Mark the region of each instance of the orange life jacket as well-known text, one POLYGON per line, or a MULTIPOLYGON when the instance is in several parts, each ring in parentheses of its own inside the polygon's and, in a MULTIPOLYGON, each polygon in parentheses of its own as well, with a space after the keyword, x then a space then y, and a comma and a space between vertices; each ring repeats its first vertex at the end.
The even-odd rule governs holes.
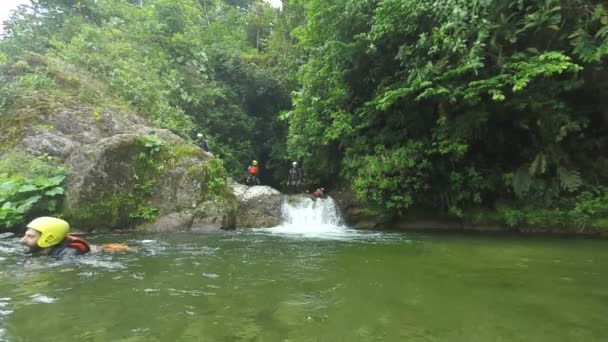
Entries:
POLYGON ((78 254, 84 254, 90 252, 90 246, 85 240, 73 235, 67 235, 66 238, 68 241, 67 247, 75 249, 80 253, 78 254))
POLYGON ((253 175, 257 175, 258 174, 258 170, 257 166, 253 165, 249 167, 249 174, 253 175))

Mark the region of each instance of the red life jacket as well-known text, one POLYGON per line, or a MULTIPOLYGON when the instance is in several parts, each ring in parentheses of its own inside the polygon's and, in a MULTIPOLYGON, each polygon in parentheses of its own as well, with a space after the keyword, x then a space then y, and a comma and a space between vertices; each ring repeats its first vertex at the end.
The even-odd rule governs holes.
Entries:
POLYGON ((67 235, 66 238, 68 241, 67 247, 75 249, 80 253, 78 254, 84 254, 90 252, 90 245, 85 240, 73 235, 67 235))
POLYGON ((258 171, 258 170, 257 166, 253 165, 249 167, 249 174, 253 175, 257 175, 258 171))

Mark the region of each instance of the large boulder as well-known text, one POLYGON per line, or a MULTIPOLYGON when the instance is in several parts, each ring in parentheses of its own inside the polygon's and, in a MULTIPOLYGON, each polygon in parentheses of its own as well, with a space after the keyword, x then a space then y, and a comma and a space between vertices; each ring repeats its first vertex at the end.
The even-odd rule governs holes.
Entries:
POLYGON ((283 196, 278 190, 268 186, 253 186, 251 187, 232 182, 230 184, 237 199, 238 207, 238 214, 236 217, 236 226, 240 228, 269 227, 277 226, 281 223, 282 211, 281 212, 283 196))
POLYGON ((218 232, 222 230, 235 228, 236 208, 225 202, 211 201, 205 201, 199 205, 193 210, 184 210, 177 212, 172 212, 160 217, 154 221, 140 225, 138 228, 145 231, 157 232, 178 231, 188 231, 209 233, 210 232, 218 232))
POLYGON ((189 150, 180 138, 165 130, 148 130, 138 134, 118 134, 84 146, 70 154, 65 163, 68 170, 68 187, 66 193, 65 210, 75 223, 86 223, 98 229, 136 226, 142 223, 140 229, 148 228, 155 231, 166 230, 188 230, 200 210, 197 208, 204 201, 206 181, 203 172, 204 165, 210 159, 211 155, 193 146, 189 150), (159 222, 146 223, 157 216, 159 222), (180 155, 175 154, 176 149, 181 151, 180 155))
POLYGON ((121 107, 100 110, 82 103, 39 115, 23 132, 14 149, 36 156, 44 155, 62 160, 67 174, 64 205, 62 214, 77 228, 88 230, 105 230, 117 228, 137 228, 154 231, 187 230, 209 231, 234 227, 235 206, 226 200, 210 199, 207 193, 207 181, 204 169, 207 162, 213 158, 211 154, 200 149, 167 130, 151 128, 142 118, 121 107))

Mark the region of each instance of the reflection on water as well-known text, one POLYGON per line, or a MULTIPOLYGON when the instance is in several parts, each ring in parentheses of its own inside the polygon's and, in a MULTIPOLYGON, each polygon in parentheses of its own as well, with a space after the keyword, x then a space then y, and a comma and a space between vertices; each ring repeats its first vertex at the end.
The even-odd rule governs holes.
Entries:
POLYGON ((71 341, 548 341, 606 341, 608 336, 605 314, 608 308, 607 272, 608 250, 607 241, 478 236, 344 233, 338 238, 257 230, 210 235, 183 234, 161 235, 112 235, 89 237, 95 243, 122 242, 137 248, 136 252, 115 254, 94 254, 72 261, 56 262, 25 257, 16 246, 17 238, 0 240, 0 341, 66 340, 71 341))

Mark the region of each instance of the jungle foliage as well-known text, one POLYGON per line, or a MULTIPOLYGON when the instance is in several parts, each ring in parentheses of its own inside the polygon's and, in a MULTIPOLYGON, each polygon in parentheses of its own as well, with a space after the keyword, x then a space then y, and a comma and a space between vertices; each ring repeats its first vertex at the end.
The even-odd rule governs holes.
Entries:
POLYGON ((63 169, 57 166, 57 161, 44 155, 36 158, 24 154, 15 153, 3 156, 0 162, 0 228, 10 228, 18 224, 22 224, 30 215, 41 215, 55 212, 61 201, 64 190, 62 184, 65 177, 63 169))
MULTIPOLYGON (((279 12, 260 0, 234 1, 206 0, 155 0, 142 2, 121 0, 33 0, 31 5, 21 7, 6 24, 5 37, 0 44, 1 63, 13 65, 21 62, 33 53, 83 69, 94 78, 107 84, 115 96, 124 100, 157 127, 169 129, 185 138, 192 138, 199 132, 205 133, 213 152, 222 158, 231 174, 236 177, 242 177, 246 166, 253 159, 268 160, 273 145, 284 145, 286 126, 276 119, 280 110, 289 108, 290 96, 285 74, 277 72, 270 53, 265 52, 271 43, 271 30, 279 12)), ((0 101, 0 110, 6 108, 11 99, 0 101)), ((31 81, 45 81, 41 75, 30 76, 31 81)))
POLYGON ((503 223, 516 226, 534 223, 525 213, 549 209, 575 216, 563 221, 564 226, 575 224, 583 228, 593 214, 576 215, 576 208, 591 206, 605 213, 608 207, 605 184, 608 178, 608 8, 604 2, 585 0, 527 0, 509 1, 487 0, 313 0, 307 2, 307 23, 298 33, 299 46, 306 53, 306 64, 299 76, 301 88, 293 98, 294 107, 289 113, 288 147, 291 156, 315 162, 308 164, 307 173, 325 184, 339 174, 346 185, 352 187, 359 199, 383 206, 396 214, 414 207, 432 208, 461 218, 472 207, 498 208, 498 202, 510 202, 509 210, 517 210, 521 215, 517 222, 503 214, 503 223))
MULTIPOLYGON (((259 0, 35 0, 12 16, 0 46, 0 63, 17 68, 33 53, 84 69, 157 126, 189 138, 201 130, 229 173, 242 181, 246 166, 253 158, 261 161, 263 183, 277 186, 286 177, 290 159, 304 164, 306 185, 351 189, 359 200, 399 216, 417 207, 472 221, 484 217, 479 212, 489 211, 497 215, 497 221, 506 226, 606 227, 608 166, 608 5, 598 0, 285 0, 280 11, 259 0)), ((16 89, 54 86, 42 73, 19 78, 18 86, 0 88, 0 113, 9 111, 16 89)))

